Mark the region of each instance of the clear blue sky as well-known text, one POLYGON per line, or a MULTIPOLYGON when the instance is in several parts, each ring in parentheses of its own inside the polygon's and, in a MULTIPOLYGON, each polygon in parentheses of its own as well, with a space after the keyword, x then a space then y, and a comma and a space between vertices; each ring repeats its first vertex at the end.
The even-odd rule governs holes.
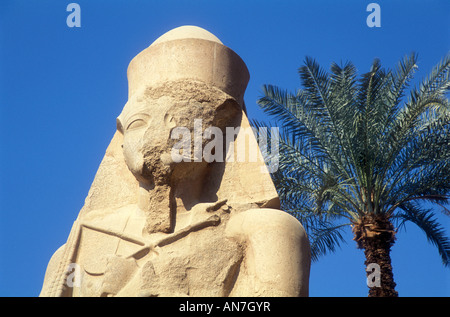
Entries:
MULTIPOLYGON (((449 0, 405 1, 375 1, 381 6, 381 28, 369 28, 366 23, 368 0, 327 1, 319 0, 298 1, 189 0, 185 1, 111 1, 89 0, 68 1, 2 0, 0 4, 0 296, 35 296, 39 294, 48 261, 55 250, 66 241, 72 224, 82 206, 105 150, 115 130, 115 120, 127 100, 126 70, 130 60, 166 31, 185 24, 200 26, 210 31, 241 56, 248 66, 251 76, 245 98, 250 118, 265 119, 256 103, 262 84, 270 83, 292 90, 299 87, 297 70, 307 55, 315 58, 327 69, 332 61, 353 61, 360 73, 366 72, 374 58, 379 57, 384 66, 391 67, 403 56, 413 51, 419 52, 419 71, 415 78, 422 78, 450 49, 450 4, 449 0), (71 2, 77 2, 81 8, 81 28, 68 28, 66 6, 71 2)), ((400 296, 450 296, 450 270, 443 267, 436 248, 428 243, 424 234, 411 224, 397 235, 398 239, 392 250, 394 274, 400 296)), ((348 245, 312 264, 310 296, 367 296, 363 252, 357 249, 348 229, 348 245)), ((440 216, 443 225, 450 235, 449 217, 440 216)))

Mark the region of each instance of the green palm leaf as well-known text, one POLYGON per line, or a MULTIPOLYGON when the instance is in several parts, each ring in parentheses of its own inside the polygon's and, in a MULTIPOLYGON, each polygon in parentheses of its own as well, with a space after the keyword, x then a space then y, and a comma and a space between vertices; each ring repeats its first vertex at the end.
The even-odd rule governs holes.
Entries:
POLYGON ((443 263, 446 267, 450 265, 450 239, 445 235, 445 231, 442 226, 437 220, 431 209, 425 209, 417 204, 409 203, 404 203, 399 208, 403 211, 398 214, 398 218, 401 220, 399 227, 404 226, 405 222, 409 221, 415 224, 424 231, 428 240, 437 247, 443 263))

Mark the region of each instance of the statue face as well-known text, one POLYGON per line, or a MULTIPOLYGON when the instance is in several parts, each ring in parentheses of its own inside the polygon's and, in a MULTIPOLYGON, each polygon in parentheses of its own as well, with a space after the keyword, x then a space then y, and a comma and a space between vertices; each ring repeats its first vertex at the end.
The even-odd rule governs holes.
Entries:
MULTIPOLYGON (((194 140, 194 119, 201 119, 203 123, 202 130, 212 126, 218 126, 222 129, 241 110, 235 101, 229 98, 196 98, 185 94, 185 100, 166 95, 154 97, 145 90, 143 93, 134 95, 127 103, 118 119, 118 128, 124 134, 123 145, 123 151, 126 164, 138 181, 145 183, 168 183, 173 171, 183 163, 176 163, 172 160, 171 151, 174 145, 179 140, 171 138, 171 130, 177 127, 188 128, 191 133, 191 139, 194 140)), ((201 164, 195 163, 193 157, 190 163, 183 164, 197 164, 200 169, 201 164)), ((223 97, 229 97, 222 92, 223 97)))
POLYGON ((149 99, 144 96, 138 96, 130 99, 125 106, 124 110, 118 120, 124 136, 123 145, 123 152, 127 166, 137 179, 142 182, 148 182, 152 176, 154 170, 159 169, 161 173, 165 172, 170 172, 171 162, 167 160, 163 161, 167 164, 162 164, 161 157, 166 157, 164 154, 170 150, 170 144, 167 142, 170 137, 170 132, 172 123, 164 118, 172 104, 170 98, 149 99))

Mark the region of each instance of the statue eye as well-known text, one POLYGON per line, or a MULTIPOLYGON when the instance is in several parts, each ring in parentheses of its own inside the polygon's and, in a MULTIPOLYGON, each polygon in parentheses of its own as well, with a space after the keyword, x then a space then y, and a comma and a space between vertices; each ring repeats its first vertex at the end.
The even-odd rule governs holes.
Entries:
POLYGON ((131 122, 127 127, 127 131, 128 130, 136 129, 142 127, 146 125, 146 122, 142 119, 136 119, 132 121, 131 122))

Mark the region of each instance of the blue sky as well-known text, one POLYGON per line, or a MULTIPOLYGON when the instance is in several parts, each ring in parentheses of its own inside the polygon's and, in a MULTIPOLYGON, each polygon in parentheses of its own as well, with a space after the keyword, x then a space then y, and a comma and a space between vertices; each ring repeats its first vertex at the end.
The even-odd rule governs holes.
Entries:
MULTIPOLYGON (((186 24, 200 26, 215 34, 222 42, 239 54, 248 66, 251 76, 245 97, 249 118, 266 119, 256 104, 263 84, 274 84, 292 91, 300 86, 297 71, 306 56, 312 56, 326 69, 332 61, 352 61, 361 73, 367 72, 374 58, 380 58, 384 67, 393 67, 400 58, 413 51, 419 53, 419 70, 415 77, 421 80, 450 49, 450 2, 446 0, 409 1, 376 1, 381 7, 381 28, 368 28, 366 6, 373 1, 357 0, 333 1, 261 1, 223 0, 155 1, 131 0, 123 1, 78 0, 81 10, 81 28, 68 28, 66 7, 71 1, 1 0, 0 5, 0 296, 35 296, 39 294, 48 261, 55 250, 67 240, 71 226, 83 204, 95 174, 116 127, 115 120, 127 100, 126 68, 132 58, 168 30, 186 24)), ((400 296, 450 296, 450 270, 443 267, 436 248, 428 243, 423 233, 411 224, 397 235, 397 241, 392 250, 394 276, 400 296)), ((310 284, 310 296, 367 296, 363 252, 357 249, 348 229, 348 243, 334 254, 328 255, 312 265, 310 284)), ((438 216, 446 230, 450 235, 449 217, 438 216)))

